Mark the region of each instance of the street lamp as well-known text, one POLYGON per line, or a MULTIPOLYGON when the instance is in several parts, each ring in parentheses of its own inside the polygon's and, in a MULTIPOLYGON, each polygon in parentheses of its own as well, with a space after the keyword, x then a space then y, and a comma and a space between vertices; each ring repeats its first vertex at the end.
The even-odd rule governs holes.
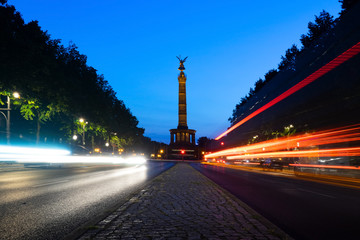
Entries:
MULTIPOLYGON (((1 111, 6 120, 6 126, 7 140, 7 144, 10 144, 10 112, 11 110, 10 105, 11 101, 10 96, 7 96, 7 108, 0 108, 0 110, 8 111, 6 116, 5 113, 1 111)), ((18 92, 14 92, 13 95, 14 98, 20 98, 20 94, 18 92)))
POLYGON ((18 92, 14 92, 13 94, 14 98, 18 98, 16 99, 20 98, 20 94, 18 92))
POLYGON ((162 149, 160 149, 159 153, 161 153, 157 156, 160 157, 162 160, 163 156, 164 150, 162 149))
POLYGON ((80 124, 81 125, 83 129, 82 136, 82 145, 86 146, 85 145, 85 127, 87 123, 88 125, 88 122, 85 122, 84 118, 80 118, 79 120, 80 124))

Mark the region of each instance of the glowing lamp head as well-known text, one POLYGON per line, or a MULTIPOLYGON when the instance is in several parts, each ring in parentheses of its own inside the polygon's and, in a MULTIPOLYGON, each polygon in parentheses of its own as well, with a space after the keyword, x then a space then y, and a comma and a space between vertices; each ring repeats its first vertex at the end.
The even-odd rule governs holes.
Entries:
POLYGON ((72 139, 75 140, 77 140, 78 136, 77 135, 73 135, 72 139))
POLYGON ((106 147, 109 147, 110 144, 107 142, 105 144, 106 147))
POLYGON ((82 119, 81 117, 79 120, 80 123, 83 123, 84 121, 83 117, 82 119))
POLYGON ((19 97, 20 99, 20 94, 18 92, 14 92, 13 95, 13 97, 18 99, 19 97))

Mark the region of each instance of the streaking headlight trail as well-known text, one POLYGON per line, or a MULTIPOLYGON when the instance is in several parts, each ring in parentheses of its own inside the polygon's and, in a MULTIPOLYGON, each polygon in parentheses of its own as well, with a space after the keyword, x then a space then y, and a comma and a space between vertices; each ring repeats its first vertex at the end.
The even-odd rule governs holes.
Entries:
POLYGON ((14 153, 21 155, 38 155, 57 156, 64 156, 69 155, 72 153, 69 151, 64 149, 44 148, 23 147, 11 146, 1 146, 0 144, 0 152, 1 156, 14 153))
POLYGON ((139 156, 126 158, 120 157, 86 156, 70 156, 71 152, 67 150, 63 149, 39 148, 23 147, 7 146, 0 146, 0 161, 11 161, 21 163, 85 163, 104 164, 102 163, 111 164, 142 164, 146 162, 145 158, 139 156))

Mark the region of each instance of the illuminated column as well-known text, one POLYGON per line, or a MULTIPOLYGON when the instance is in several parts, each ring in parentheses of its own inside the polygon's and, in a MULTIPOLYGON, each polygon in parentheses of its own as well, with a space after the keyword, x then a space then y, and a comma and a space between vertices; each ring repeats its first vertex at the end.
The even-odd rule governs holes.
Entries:
POLYGON ((181 71, 178 77, 179 85, 179 103, 178 122, 178 129, 186 129, 188 128, 187 123, 187 119, 186 92, 186 77, 183 71, 181 71))
POLYGON ((183 71, 185 70, 184 63, 186 61, 187 57, 183 59, 180 58, 180 57, 176 57, 179 59, 180 65, 178 69, 179 71, 180 69, 180 73, 178 77, 179 87, 179 100, 178 125, 178 129, 188 129, 187 123, 187 119, 186 100, 186 77, 183 71))

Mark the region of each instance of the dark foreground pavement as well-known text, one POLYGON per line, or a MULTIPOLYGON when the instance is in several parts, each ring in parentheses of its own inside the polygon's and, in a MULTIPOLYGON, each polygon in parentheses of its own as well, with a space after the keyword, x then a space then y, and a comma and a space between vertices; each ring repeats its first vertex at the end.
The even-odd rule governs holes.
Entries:
POLYGON ((287 235, 243 203, 201 174, 186 163, 178 163, 172 168, 157 177, 139 193, 106 218, 88 229, 79 239, 290 239, 287 235))

